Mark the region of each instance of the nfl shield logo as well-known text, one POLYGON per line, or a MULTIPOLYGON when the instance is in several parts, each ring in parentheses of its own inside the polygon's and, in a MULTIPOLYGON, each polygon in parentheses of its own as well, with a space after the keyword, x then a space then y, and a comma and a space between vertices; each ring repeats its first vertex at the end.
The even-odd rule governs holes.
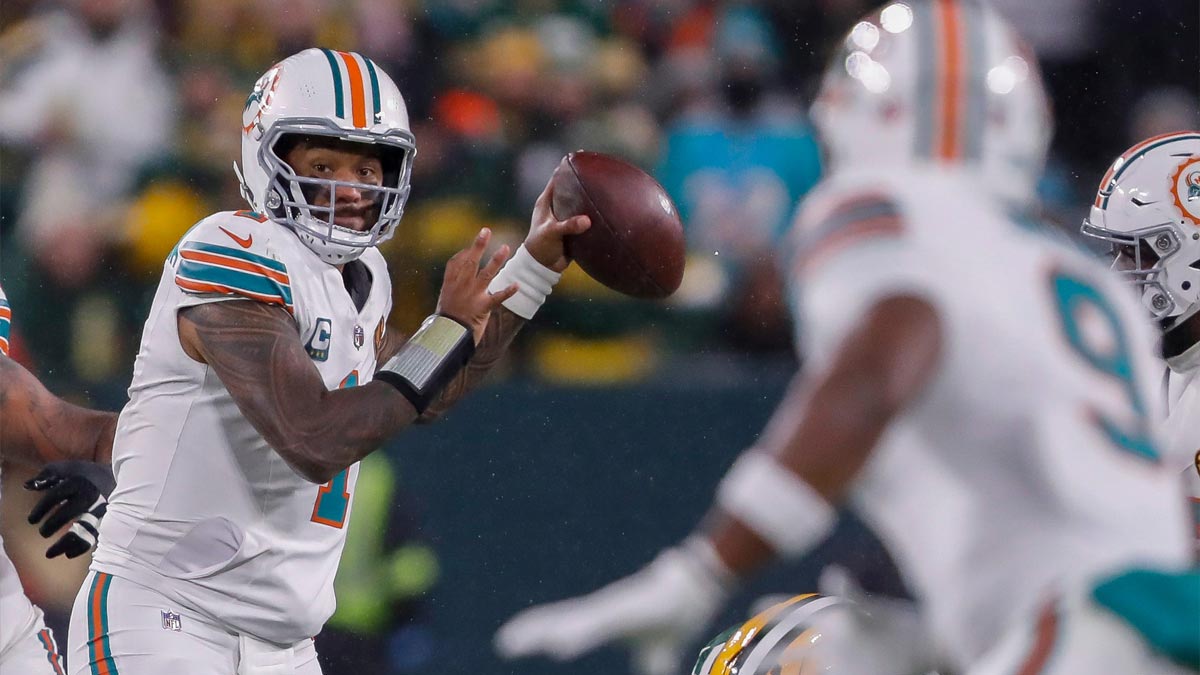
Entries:
POLYGON ((353 333, 353 342, 356 349, 360 349, 363 345, 365 340, 365 334, 361 325, 355 325, 353 333))
POLYGON ((180 614, 165 610, 161 611, 162 625, 163 629, 177 632, 181 632, 181 618, 180 614))

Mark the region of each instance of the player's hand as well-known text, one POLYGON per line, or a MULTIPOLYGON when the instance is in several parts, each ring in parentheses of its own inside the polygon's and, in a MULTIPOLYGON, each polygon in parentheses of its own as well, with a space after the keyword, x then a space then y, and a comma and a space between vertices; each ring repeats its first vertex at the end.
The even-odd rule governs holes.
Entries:
POLYGON ((480 269, 480 262, 491 236, 491 229, 483 228, 471 245, 454 255, 447 264, 437 306, 437 312, 456 320, 472 329, 476 345, 481 340, 489 319, 491 312, 516 293, 518 286, 514 283, 494 294, 488 292, 487 287, 509 257, 510 250, 507 245, 501 246, 480 269))
POLYGON ((70 522, 71 528, 49 547, 45 556, 51 559, 63 553, 67 558, 75 558, 91 550, 97 544, 99 523, 107 511, 106 495, 110 494, 115 484, 111 471, 108 467, 88 462, 68 461, 48 464, 36 476, 25 483, 27 489, 44 493, 29 514, 28 521, 31 525, 43 520, 38 533, 48 539, 70 522))
POLYGON ((644 569, 588 595, 526 609, 508 620, 497 632, 494 642, 497 652, 507 659, 537 655, 545 655, 560 661, 570 660, 607 643, 621 641, 631 646, 634 671, 640 675, 665 675, 677 673, 691 641, 705 628, 727 595, 727 582, 687 545, 666 550, 644 569))
POLYGON ((533 209, 530 229, 524 243, 525 247, 535 260, 544 266, 560 274, 568 267, 570 260, 565 253, 563 241, 565 236, 579 234, 587 230, 591 225, 590 219, 584 215, 572 217, 561 221, 556 219, 551 209, 553 180, 551 181, 538 198, 533 209))

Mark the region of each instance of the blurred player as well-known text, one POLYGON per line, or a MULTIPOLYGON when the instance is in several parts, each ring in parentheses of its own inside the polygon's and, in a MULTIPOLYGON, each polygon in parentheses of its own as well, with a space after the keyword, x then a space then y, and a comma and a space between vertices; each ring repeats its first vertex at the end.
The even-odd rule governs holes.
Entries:
POLYGON ((1162 653, 1187 663, 1198 615, 1200 581, 1188 574, 1187 525, 1178 483, 1164 467, 1152 430, 1158 371, 1153 336, 1128 293, 1093 260, 1017 223, 1008 214, 1030 201, 1048 141, 1048 117, 1037 67, 998 15, 984 3, 928 0, 890 4, 854 26, 828 70, 813 116, 832 159, 832 172, 805 201, 795 225, 794 310, 806 364, 756 445, 737 460, 719 487, 707 524, 639 572, 589 595, 527 610, 500 627, 495 643, 504 656, 546 654, 565 660, 612 640, 630 640, 642 673, 675 671, 681 646, 706 624, 733 584, 776 556, 803 556, 832 531, 836 504, 850 501, 887 546, 917 600, 919 622, 895 622, 890 635, 829 634, 844 641, 829 672, 860 675, 896 675, 928 672, 1074 674, 1175 672, 1162 653), (862 647, 883 640, 922 647, 896 653, 886 672, 861 660, 862 647))
MULTIPOLYGON (((72 558, 89 551, 95 542, 96 529, 105 509, 104 487, 103 471, 83 472, 82 462, 109 462, 117 415, 81 408, 67 403, 50 394, 35 377, 8 356, 12 312, 4 293, 0 288, 0 460, 40 467, 47 465, 27 486, 50 491, 36 506, 31 523, 48 515, 41 534, 49 537, 71 521, 73 527, 49 548, 48 558, 63 554, 72 558)), ((0 544, 0 673, 63 674, 52 632, 44 624, 42 612, 26 598, 16 571, 0 544)))
POLYGON ((561 238, 589 226, 583 216, 560 222, 550 216, 548 191, 538 199, 526 243, 501 270, 509 249, 502 247, 480 266, 491 233, 485 229, 447 265, 437 309, 407 342, 384 329, 392 300, 389 274, 377 245, 392 236, 404 210, 415 148, 402 95, 389 77, 370 60, 352 53, 310 48, 273 66, 259 79, 245 105, 242 124, 241 188, 255 210, 217 213, 192 228, 169 256, 145 327, 127 405, 121 414, 114 449, 117 484, 89 575, 75 602, 69 637, 69 663, 75 675, 200 675, 320 673, 312 640, 334 609, 333 582, 351 513, 359 461, 402 428, 440 414, 488 372, 567 266, 561 238))
POLYGON ((1197 527, 1197 549, 1200 553, 1200 378, 1200 257, 1200 130, 1160 135, 1136 144, 1119 157, 1104 176, 1082 232, 1113 244, 1114 266, 1136 284, 1141 302, 1163 328, 1163 354, 1168 366, 1168 416, 1165 427, 1164 453, 1173 468, 1183 471, 1197 527))

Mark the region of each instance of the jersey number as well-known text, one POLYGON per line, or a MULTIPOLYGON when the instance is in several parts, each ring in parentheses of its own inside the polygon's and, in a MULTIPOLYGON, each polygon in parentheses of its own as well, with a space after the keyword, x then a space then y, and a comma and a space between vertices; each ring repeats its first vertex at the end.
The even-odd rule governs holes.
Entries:
POLYGON ((1095 421, 1117 447, 1145 459, 1158 460, 1159 454, 1149 430, 1146 406, 1136 384, 1127 335, 1113 306, 1095 287, 1080 279, 1061 273, 1055 273, 1051 281, 1056 304, 1067 339, 1073 350, 1093 368, 1115 379, 1120 383, 1137 418, 1134 428, 1125 428, 1108 417, 1093 410, 1095 421), (1086 335, 1079 319, 1089 315, 1101 317, 1106 327, 1106 338, 1103 345, 1093 336, 1086 335))
MULTIPOLYGON (((319 487, 312 514, 311 521, 317 523, 341 529, 344 525, 349 506, 350 496, 348 485, 349 467, 336 474, 328 483, 319 487)), ((358 371, 354 370, 339 384, 339 388, 346 388, 358 385, 358 371)))

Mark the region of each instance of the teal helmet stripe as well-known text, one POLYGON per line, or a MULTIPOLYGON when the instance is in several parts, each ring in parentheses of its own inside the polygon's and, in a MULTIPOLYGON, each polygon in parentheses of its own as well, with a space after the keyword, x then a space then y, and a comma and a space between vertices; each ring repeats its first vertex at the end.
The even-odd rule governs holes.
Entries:
POLYGON ((373 113, 372 120, 376 123, 380 122, 382 112, 379 82, 376 69, 371 59, 365 57, 361 57, 367 66, 372 92, 372 97, 373 113))
POLYGON ((932 3, 928 1, 912 2, 913 20, 917 46, 917 76, 915 96, 916 106, 916 131, 914 141, 914 156, 925 158, 934 157, 935 87, 935 77, 937 69, 935 49, 935 29, 932 3))
POLYGON ((961 122, 963 157, 969 160, 978 161, 982 159, 988 97, 987 80, 988 64, 986 60, 987 52, 987 34, 985 29, 986 11, 980 2, 968 2, 960 3, 961 10, 960 15, 964 30, 967 49, 967 72, 964 93, 966 97, 965 113, 961 122))
POLYGON ((335 92, 336 112, 336 116, 345 120, 345 114, 344 95, 341 70, 337 59, 331 50, 322 48, 321 50, 327 58, 332 71, 335 92))
MULTIPOLYGON (((1139 158, 1148 152, 1164 145, 1178 141, 1185 140, 1200 140, 1200 134, 1179 134, 1162 139, 1143 148, 1133 155, 1129 157, 1113 175, 1108 184, 1109 185, 1115 184, 1121 176, 1123 172, 1135 162, 1139 158)), ((1104 194, 1102 199, 1101 208, 1106 208, 1111 194, 1104 194)))

